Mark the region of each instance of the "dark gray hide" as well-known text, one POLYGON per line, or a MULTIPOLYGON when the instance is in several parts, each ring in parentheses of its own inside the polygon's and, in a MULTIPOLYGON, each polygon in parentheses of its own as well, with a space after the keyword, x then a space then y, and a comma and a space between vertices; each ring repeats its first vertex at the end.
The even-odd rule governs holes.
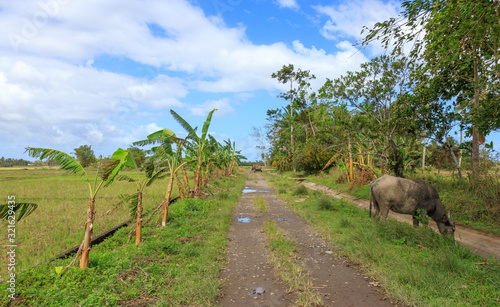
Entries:
POLYGON ((252 168, 253 171, 256 172, 262 172, 262 170, 261 166, 255 165, 253 165, 252 168))
POLYGON ((445 236, 449 236, 454 237, 455 225, 446 212, 437 192, 433 186, 426 182, 421 180, 413 180, 385 175, 375 180, 370 183, 370 217, 373 204, 374 218, 385 220, 390 210, 402 214, 411 214, 413 217, 413 225, 417 227, 419 223, 416 219, 418 209, 423 209, 436 223, 441 234, 445 236))

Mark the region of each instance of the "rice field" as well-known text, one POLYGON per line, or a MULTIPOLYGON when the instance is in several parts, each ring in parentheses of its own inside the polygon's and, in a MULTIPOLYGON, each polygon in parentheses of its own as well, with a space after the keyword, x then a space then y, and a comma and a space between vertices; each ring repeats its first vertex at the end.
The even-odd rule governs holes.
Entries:
MULTIPOLYGON (((83 238, 89 194, 89 188, 87 183, 81 176, 70 174, 57 168, 0 168, 0 203, 7 203, 10 197, 15 196, 16 203, 25 202, 32 202, 38 204, 38 209, 29 216, 15 224, 16 238, 16 271, 21 271, 34 266, 76 245, 80 244, 83 238)), ((119 194, 131 194, 136 191, 136 182, 116 181, 108 187, 100 190, 96 200, 96 219, 94 229, 95 236, 129 219, 129 213, 127 204, 122 205, 107 215, 101 216, 119 202, 119 194)), ((168 179, 157 181, 145 189, 144 208, 146 212, 159 205, 163 199, 168 179)), ((0 245, 4 250, 7 243, 7 222, 1 220, 0 245)), ((6 251, 2 250, 2 264, 0 264, 0 283, 7 274, 7 256, 6 251)), ((135 170, 126 170, 122 172, 135 179, 141 178, 142 174, 135 170)), ((95 170, 88 169, 89 178, 94 178, 95 170)), ((179 195, 175 185, 172 197, 179 195)))

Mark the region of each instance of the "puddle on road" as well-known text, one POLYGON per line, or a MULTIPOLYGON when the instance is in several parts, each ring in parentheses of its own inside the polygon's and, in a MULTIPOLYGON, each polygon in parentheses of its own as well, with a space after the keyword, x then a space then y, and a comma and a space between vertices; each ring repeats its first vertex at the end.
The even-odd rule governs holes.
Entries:
POLYGON ((283 218, 279 218, 275 219, 279 222, 288 221, 294 221, 294 219, 285 217, 283 218))
POLYGON ((238 220, 238 222, 249 223, 251 222, 251 218, 249 217, 240 217, 236 220, 238 220))
POLYGON ((264 294, 265 292, 264 288, 260 287, 256 287, 258 288, 253 288, 251 294, 250 292, 249 296, 255 296, 264 294))
POLYGON ((243 193, 248 193, 263 192, 269 192, 271 191, 264 190, 260 190, 250 189, 249 187, 245 187, 243 191, 243 193))

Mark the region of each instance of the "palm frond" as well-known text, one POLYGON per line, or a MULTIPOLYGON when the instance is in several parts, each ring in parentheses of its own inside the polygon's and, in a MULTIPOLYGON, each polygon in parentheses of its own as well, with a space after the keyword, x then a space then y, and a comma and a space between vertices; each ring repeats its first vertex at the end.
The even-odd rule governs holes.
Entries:
POLYGON ((113 206, 112 208, 108 210, 99 217, 101 218, 109 214, 115 210, 124 203, 129 202, 135 198, 138 194, 138 192, 135 192, 137 193, 126 195, 128 194, 121 194, 118 196, 119 200, 119 202, 114 205, 113 206))
POLYGON ((205 122, 204 123, 202 130, 201 140, 203 140, 205 139, 208 132, 208 129, 210 125, 213 113, 218 109, 212 109, 214 110, 210 111, 205 122))
POLYGON ((139 196, 140 191, 136 193, 131 195, 130 196, 128 199, 129 207, 130 217, 133 218, 136 216, 138 208, 139 196))
POLYGON ((111 159, 103 163, 101 167, 102 171, 100 174, 100 178, 101 177, 103 181, 107 181, 112 172, 116 167, 119 163, 119 160, 113 160, 111 159))
POLYGON ((135 182, 138 181, 126 175, 120 175, 115 178, 119 181, 135 182))
POLYGON ((23 217, 27 217, 37 209, 38 205, 34 203, 18 203, 14 204, 0 204, 0 219, 3 219, 7 220, 9 216, 10 216, 14 215, 17 219, 17 221, 20 221, 23 217))
POLYGON ((137 146, 141 146, 141 147, 149 145, 158 143, 160 141, 156 140, 152 140, 147 139, 143 140, 140 140, 132 143, 132 145, 137 146))
POLYGON ((123 167, 128 166, 136 169, 137 168, 134 157, 130 151, 131 150, 124 150, 120 148, 119 149, 115 151, 111 157, 111 160, 115 160, 120 161, 116 165, 112 170, 107 179, 105 184, 104 187, 108 186, 113 182, 115 178, 118 174, 123 168, 123 167))
POLYGON ((178 114, 173 110, 171 108, 170 112, 171 114, 174 118, 188 133, 188 137, 192 138, 196 140, 198 139, 198 137, 196 133, 196 130, 186 121, 178 114))
POLYGON ((166 177, 170 174, 170 172, 168 168, 161 168, 155 173, 151 174, 151 176, 147 178, 149 178, 147 184, 146 182, 146 186, 150 186, 154 181, 165 178, 166 177))
POLYGON ((86 171, 78 161, 73 157, 61 151, 55 150, 55 149, 27 147, 25 152, 28 152, 29 157, 38 158, 41 160, 45 159, 56 162, 63 169, 71 173, 80 173, 88 182, 88 177, 86 171))

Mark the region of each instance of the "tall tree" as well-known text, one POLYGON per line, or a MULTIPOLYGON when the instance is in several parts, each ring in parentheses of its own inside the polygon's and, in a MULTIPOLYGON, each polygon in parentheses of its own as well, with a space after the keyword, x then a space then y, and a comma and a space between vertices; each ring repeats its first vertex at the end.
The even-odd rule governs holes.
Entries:
POLYGON ((464 116, 464 124, 468 125, 468 133, 473 139, 473 178, 479 176, 479 150, 480 134, 485 135, 500 128, 500 10, 500 2, 485 0, 415 0, 402 2, 403 13, 401 18, 378 23, 371 29, 363 40, 363 45, 380 38, 386 47, 399 52, 410 41, 413 46, 409 56, 413 61, 420 64, 424 74, 428 76, 427 83, 437 83, 436 89, 447 99, 455 99, 460 103, 464 116))
MULTIPOLYGON (((347 72, 346 75, 332 81, 328 79, 325 84, 319 91, 322 99, 330 99, 334 105, 352 107, 356 112, 356 119, 345 126, 348 147, 352 138, 347 131, 355 131, 362 134, 366 140, 370 140, 373 144, 379 142, 373 153, 389 162, 389 167, 397 177, 403 177, 404 161, 404 149, 412 135, 406 132, 405 127, 411 118, 405 116, 401 116, 397 109, 405 107, 405 92, 409 91, 407 82, 412 69, 406 65, 405 57, 397 58, 386 56, 381 56, 361 65, 360 72, 347 72)), ((352 164, 352 158, 348 159, 352 164)))
POLYGON ((74 149, 74 154, 79 162, 82 166, 83 167, 87 167, 89 166, 97 161, 94 152, 91 148, 91 145, 82 145, 77 148, 74 149))
POLYGON ((134 146, 130 146, 127 150, 128 150, 133 154, 136 164, 138 168, 141 168, 146 159, 146 154, 145 150, 142 149, 134 146))
MULTIPOLYGON (((294 133, 293 116, 294 118, 293 109, 295 103, 295 107, 303 107, 305 104, 304 97, 306 89, 310 86, 308 81, 315 78, 314 74, 310 74, 308 70, 304 71, 299 68, 296 72, 294 69, 294 65, 292 64, 287 65, 289 66, 283 65, 282 69, 277 72, 272 73, 271 77, 276 79, 283 84, 290 83, 290 89, 288 92, 282 93, 278 96, 290 101, 290 153, 292 160, 294 155, 294 133), (294 83, 298 86, 294 89, 294 83)), ((295 166, 294 169, 295 172, 295 166)))

